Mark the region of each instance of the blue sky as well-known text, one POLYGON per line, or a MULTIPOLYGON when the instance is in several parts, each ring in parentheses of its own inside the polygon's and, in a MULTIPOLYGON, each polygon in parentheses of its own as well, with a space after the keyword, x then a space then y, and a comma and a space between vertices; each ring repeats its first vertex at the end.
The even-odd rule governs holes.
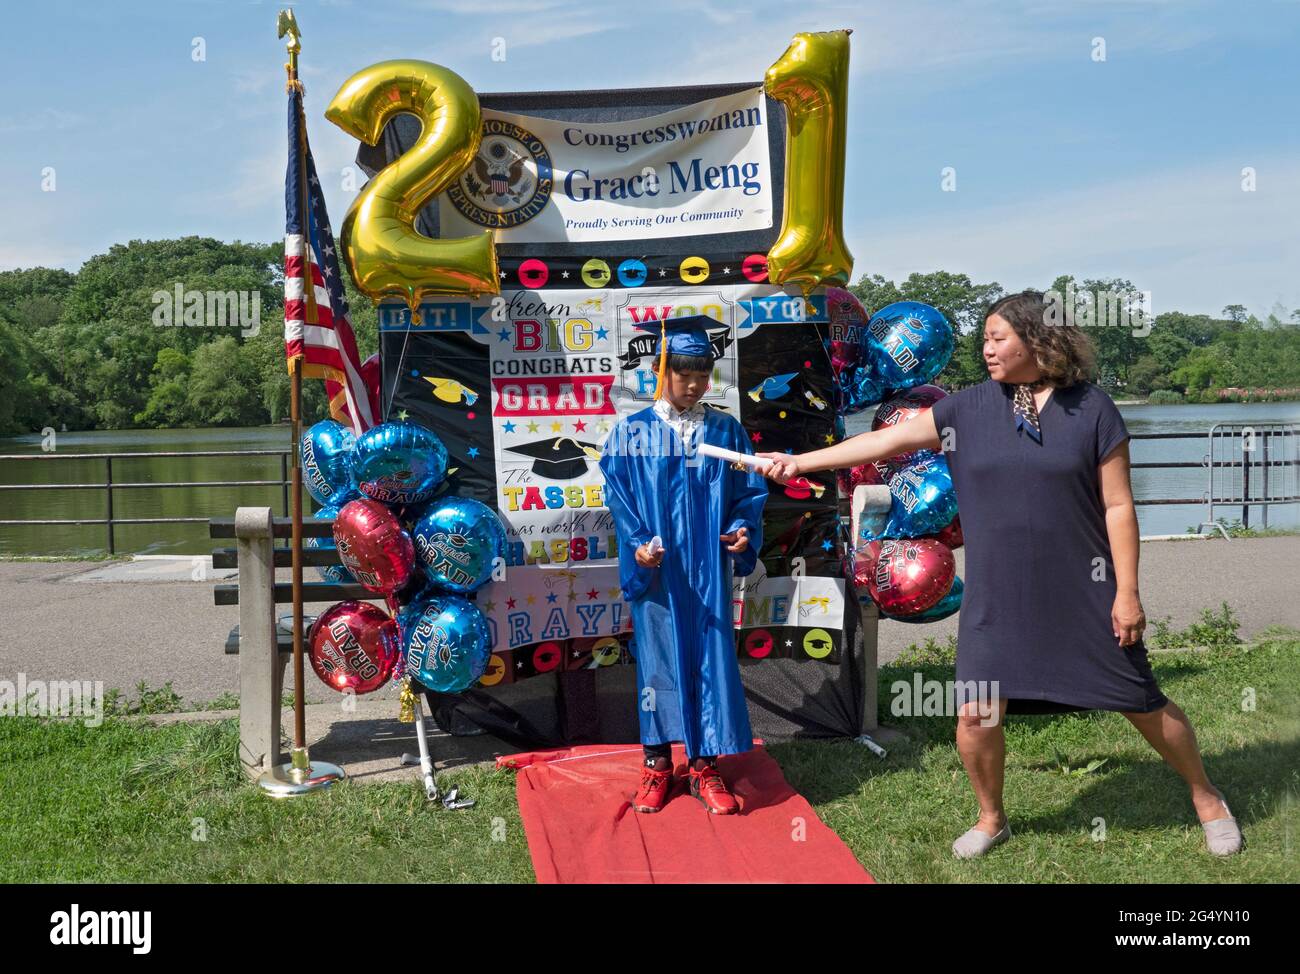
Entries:
MULTIPOLYGON (((324 107, 345 77, 369 63, 393 57, 424 58, 454 69, 479 91, 598 88, 759 80, 796 31, 854 27, 845 216, 855 270, 900 280, 913 271, 950 270, 1012 289, 1046 285, 1057 273, 1126 278, 1152 293, 1154 309, 1213 313, 1238 302, 1260 315, 1300 308, 1300 0, 1076 0, 916 0, 866 3, 698 2, 577 3, 560 0, 314 0, 294 5, 303 32, 309 130, 336 226, 351 199, 336 176, 351 160, 356 144, 322 118, 324 107), (957 192, 941 191, 941 172, 955 167, 957 192), (1256 191, 1242 192, 1242 168, 1255 168, 1256 191), (1092 60, 1094 37, 1105 38, 1106 61, 1092 60), (490 57, 495 37, 505 38, 506 60, 490 57)), ((268 242, 282 235, 285 139, 282 47, 273 30, 279 4, 206 0, 98 3, 4 1, 5 29, 0 39, 0 269, 42 264, 72 268, 116 242, 192 234, 268 242), (45 166, 55 168, 55 192, 40 188, 45 166), (204 38, 205 60, 191 58, 195 37, 204 38)))

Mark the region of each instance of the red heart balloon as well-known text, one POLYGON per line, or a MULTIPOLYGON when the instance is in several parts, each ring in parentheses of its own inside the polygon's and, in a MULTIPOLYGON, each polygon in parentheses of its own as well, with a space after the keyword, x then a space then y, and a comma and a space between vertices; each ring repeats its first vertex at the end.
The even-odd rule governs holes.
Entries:
POLYGON ((878 464, 867 463, 849 469, 840 469, 836 471, 838 484, 840 491, 843 495, 851 497, 856 487, 860 485, 882 485, 886 483, 885 474, 887 470, 881 471, 886 466, 883 461, 878 464))
POLYGON ((870 318, 856 296, 843 288, 832 287, 827 289, 825 298, 829 322, 829 349, 833 372, 837 377, 858 364, 861 353, 861 332, 870 318))
POLYGON ((925 536, 939 541, 954 550, 963 546, 964 538, 958 514, 947 526, 934 534, 925 536))
POLYGON ((414 547, 412 538, 389 508, 380 502, 372 499, 356 499, 343 506, 334 521, 333 532, 340 560, 364 587, 371 591, 385 595, 394 593, 407 584, 414 570, 414 547))
MULTIPOLYGON (((924 384, 903 391, 889 398, 878 407, 872 424, 873 431, 908 421, 928 410, 939 400, 946 397, 947 393, 936 385, 924 384)), ((889 458, 886 463, 892 468, 904 465, 912 461, 916 452, 912 451, 889 458)))

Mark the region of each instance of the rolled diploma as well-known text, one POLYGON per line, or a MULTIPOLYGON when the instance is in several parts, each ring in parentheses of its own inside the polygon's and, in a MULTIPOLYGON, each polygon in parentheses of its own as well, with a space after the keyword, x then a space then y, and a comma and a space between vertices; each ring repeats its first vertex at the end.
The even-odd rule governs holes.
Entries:
POLYGON ((741 463, 747 466, 760 470, 767 468, 772 463, 770 459, 730 450, 701 442, 695 448, 700 455, 716 458, 731 463, 741 463))

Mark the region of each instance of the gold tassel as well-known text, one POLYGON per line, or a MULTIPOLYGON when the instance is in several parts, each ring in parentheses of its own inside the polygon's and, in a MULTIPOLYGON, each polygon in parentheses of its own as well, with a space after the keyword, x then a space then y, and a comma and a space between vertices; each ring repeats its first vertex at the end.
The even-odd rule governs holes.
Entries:
POLYGON ((654 400, 658 400, 663 397, 666 381, 668 352, 665 320, 661 320, 661 348, 657 372, 657 376, 654 400))
POLYGON ((415 697, 410 685, 410 678, 403 678, 399 699, 399 711, 398 720, 402 723, 414 723, 415 719, 414 709, 415 705, 415 697))

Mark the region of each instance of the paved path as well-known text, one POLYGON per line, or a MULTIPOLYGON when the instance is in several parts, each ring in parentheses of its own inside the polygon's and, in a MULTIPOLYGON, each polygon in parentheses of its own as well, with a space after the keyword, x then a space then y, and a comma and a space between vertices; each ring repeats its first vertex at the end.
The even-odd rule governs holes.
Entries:
MULTIPOLYGON (((20 671, 29 679, 94 680, 129 691, 141 680, 156 688, 168 681, 186 701, 208 701, 238 688, 238 657, 223 654, 223 642, 239 616, 237 607, 214 607, 211 590, 215 579, 232 573, 214 571, 202 560, 144 559, 132 562, 0 562, 0 615, 4 636, 0 641, 0 678, 13 680, 20 671)), ((1194 622, 1203 608, 1217 608, 1225 599, 1242 622, 1241 635, 1247 639, 1269 625, 1282 624, 1300 628, 1300 536, 1251 539, 1143 542, 1140 557, 1141 591, 1150 620, 1171 616, 1176 628, 1194 622)), ((941 642, 957 631, 957 615, 925 626, 883 622, 880 629, 880 660, 893 660, 907 645, 932 636, 941 642)), ((309 679, 308 702, 332 702, 337 698, 315 679, 309 679)), ((964 552, 957 550, 958 572, 964 571, 964 552)))

